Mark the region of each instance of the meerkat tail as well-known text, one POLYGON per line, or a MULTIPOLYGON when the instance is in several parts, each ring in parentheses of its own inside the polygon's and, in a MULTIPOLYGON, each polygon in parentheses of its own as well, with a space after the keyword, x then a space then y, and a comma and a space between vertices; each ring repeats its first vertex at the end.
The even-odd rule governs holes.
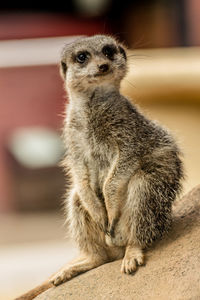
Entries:
POLYGON ((28 292, 19 297, 18 297, 13 300, 31 300, 33 299, 40 294, 52 287, 54 287, 53 283, 52 283, 48 280, 44 282, 40 285, 39 285, 28 292))

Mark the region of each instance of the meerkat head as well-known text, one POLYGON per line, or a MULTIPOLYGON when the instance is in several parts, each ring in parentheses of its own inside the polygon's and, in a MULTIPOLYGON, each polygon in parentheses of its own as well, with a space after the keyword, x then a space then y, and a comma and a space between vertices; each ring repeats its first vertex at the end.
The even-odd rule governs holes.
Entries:
POLYGON ((70 90, 72 89, 80 92, 95 88, 95 87, 108 84, 120 87, 119 86, 122 79, 125 76, 127 67, 127 61, 126 52, 123 45, 119 44, 113 37, 102 35, 96 35, 91 37, 81 38, 69 45, 65 46, 62 53, 60 66, 62 78, 65 80, 66 88, 70 90))

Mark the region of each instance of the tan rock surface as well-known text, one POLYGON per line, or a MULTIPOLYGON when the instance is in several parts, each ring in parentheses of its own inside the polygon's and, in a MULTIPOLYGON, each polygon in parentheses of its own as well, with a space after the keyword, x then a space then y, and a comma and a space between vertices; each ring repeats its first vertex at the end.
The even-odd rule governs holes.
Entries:
POLYGON ((172 230, 168 237, 154 245, 150 250, 146 251, 146 266, 140 268, 133 276, 120 274, 120 268, 121 261, 106 264, 79 276, 66 283, 45 292, 36 298, 38 300, 125 300, 184 300, 200 300, 200 185, 189 193, 176 203, 174 207, 174 222, 172 230))

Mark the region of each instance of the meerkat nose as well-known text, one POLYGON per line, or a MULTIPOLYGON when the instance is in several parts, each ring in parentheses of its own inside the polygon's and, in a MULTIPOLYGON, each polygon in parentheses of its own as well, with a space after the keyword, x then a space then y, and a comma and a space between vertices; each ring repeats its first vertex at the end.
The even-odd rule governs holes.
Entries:
POLYGON ((109 65, 107 64, 102 64, 98 66, 101 73, 104 73, 108 71, 109 69, 109 65))

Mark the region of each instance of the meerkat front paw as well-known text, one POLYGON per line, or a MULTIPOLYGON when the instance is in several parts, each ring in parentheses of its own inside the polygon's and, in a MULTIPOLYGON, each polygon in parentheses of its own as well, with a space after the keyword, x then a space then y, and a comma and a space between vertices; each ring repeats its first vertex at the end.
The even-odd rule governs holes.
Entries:
POLYGON ((144 265, 144 255, 141 249, 137 247, 135 247, 127 246, 125 256, 123 259, 121 267, 121 272, 124 273, 128 274, 132 274, 136 271, 138 266, 140 266, 144 265))

